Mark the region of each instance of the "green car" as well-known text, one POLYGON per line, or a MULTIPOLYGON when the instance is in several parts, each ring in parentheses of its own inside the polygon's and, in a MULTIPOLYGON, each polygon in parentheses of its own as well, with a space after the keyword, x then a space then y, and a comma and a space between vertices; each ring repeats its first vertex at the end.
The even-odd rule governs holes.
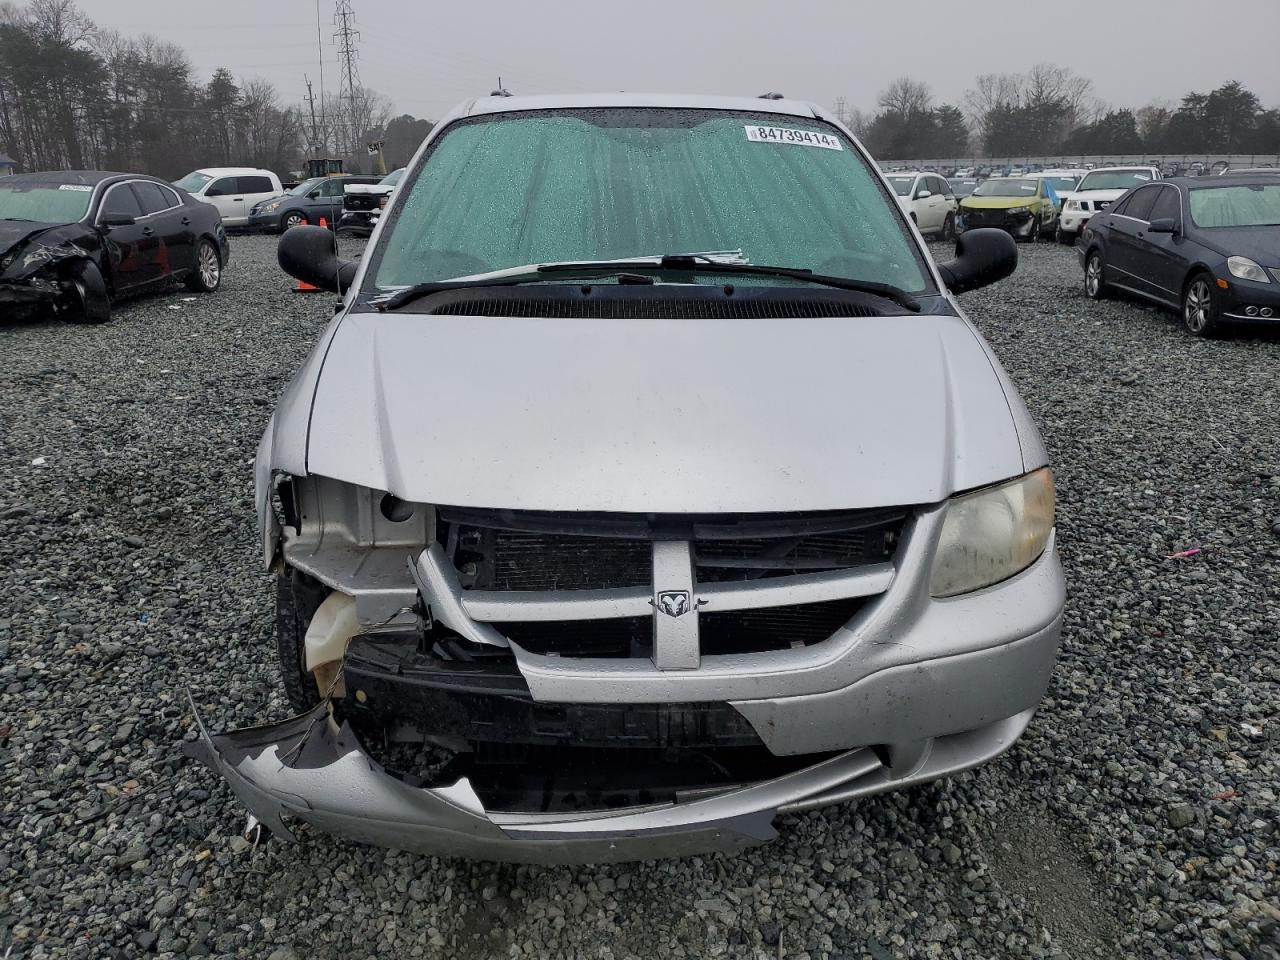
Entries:
POLYGON ((1006 230, 1017 239, 1037 240, 1044 233, 1052 231, 1058 216, 1059 202, 1052 183, 1046 178, 1009 178, 989 178, 960 202, 956 226, 958 232, 979 227, 994 227, 1006 230))

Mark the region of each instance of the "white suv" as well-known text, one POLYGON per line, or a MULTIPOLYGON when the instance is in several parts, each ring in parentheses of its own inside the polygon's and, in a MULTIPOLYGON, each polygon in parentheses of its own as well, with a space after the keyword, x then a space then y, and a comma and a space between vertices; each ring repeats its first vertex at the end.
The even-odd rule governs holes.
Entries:
POLYGON ((259 202, 281 195, 283 191, 281 182, 275 173, 264 169, 236 167, 232 168, 206 168, 195 170, 174 183, 200 201, 211 204, 219 210, 224 226, 243 226, 248 223, 249 213, 259 202))
POLYGON ((953 239, 955 235, 955 217, 957 201, 947 180, 939 175, 921 172, 903 172, 886 174, 886 179, 897 196, 899 204, 922 233, 938 235, 945 239, 953 239))
POLYGON ((1161 179, 1159 169, 1149 166, 1098 167, 1087 173, 1064 205, 1058 228, 1060 241, 1067 242, 1077 237, 1093 214, 1106 208, 1128 190, 1143 183, 1161 179))

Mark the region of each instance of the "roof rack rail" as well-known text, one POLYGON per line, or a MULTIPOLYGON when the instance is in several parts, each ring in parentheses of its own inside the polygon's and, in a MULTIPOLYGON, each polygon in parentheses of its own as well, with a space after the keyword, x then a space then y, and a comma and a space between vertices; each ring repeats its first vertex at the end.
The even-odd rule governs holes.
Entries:
POLYGON ((780 100, 785 98, 783 94, 778 92, 769 92, 759 95, 758 99, 773 100, 780 100))

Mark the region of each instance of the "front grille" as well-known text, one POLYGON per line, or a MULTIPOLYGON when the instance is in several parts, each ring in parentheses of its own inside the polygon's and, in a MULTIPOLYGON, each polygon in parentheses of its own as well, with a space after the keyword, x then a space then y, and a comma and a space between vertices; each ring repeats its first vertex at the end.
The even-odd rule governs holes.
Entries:
MULTIPOLYGON (((701 655, 708 656, 780 650, 821 643, 851 619, 863 605, 865 598, 849 598, 819 603, 761 609, 699 613, 701 655)), ((650 655, 652 648, 652 619, 645 617, 587 621, 529 622, 502 624, 502 632, 529 652, 572 657, 624 658, 650 655)))
MULTIPOLYGON (((895 553, 908 513, 900 508, 762 515, 663 515, 483 510, 445 507, 438 508, 438 535, 465 591, 534 592, 653 588, 655 540, 688 543, 696 584, 759 583, 797 575, 849 570, 889 561, 895 553)), ((869 598, 857 597, 808 602, 797 596, 784 605, 740 610, 702 608, 698 614, 699 650, 705 656, 787 649, 821 643, 852 618, 869 598)), ((532 653, 570 657, 646 657, 653 654, 654 616, 636 616, 634 606, 627 615, 607 619, 498 622, 496 629, 532 653)))
POLYGON ((577 590, 647 586, 651 576, 650 544, 656 539, 692 541, 699 581, 723 582, 843 569, 883 562, 893 555, 907 514, 899 509, 762 515, 662 516, 623 514, 563 514, 528 511, 484 511, 440 508, 441 537, 465 587, 487 590, 577 590))

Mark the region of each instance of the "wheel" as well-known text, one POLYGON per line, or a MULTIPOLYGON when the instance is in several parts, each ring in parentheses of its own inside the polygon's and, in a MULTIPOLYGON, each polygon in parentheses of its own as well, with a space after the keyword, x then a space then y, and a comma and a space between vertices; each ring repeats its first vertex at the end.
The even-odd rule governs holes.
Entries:
POLYGON ((955 217, 954 213, 948 213, 944 221, 941 232, 941 238, 945 241, 950 242, 956 240, 955 217))
POLYGON ((1057 243, 1065 245, 1071 243, 1073 239, 1072 234, 1063 231, 1060 221, 1055 229, 1054 237, 1057 243))
POLYGON ((96 264, 89 260, 80 260, 71 266, 67 275, 69 286, 68 296, 62 307, 62 314, 67 321, 74 323, 97 324, 105 323, 110 319, 111 307, 109 295, 104 278, 96 264))
POLYGON ((314 677, 305 669, 305 635, 312 618, 327 594, 325 587, 317 581, 298 571, 290 569, 277 576, 276 606, 277 646, 283 687, 290 705, 299 713, 312 709, 321 701, 314 677))
POLYGON ((1212 279, 1208 273, 1199 273, 1192 278, 1184 290, 1182 315, 1185 327, 1191 334, 1206 338, 1216 336, 1221 329, 1220 308, 1215 295, 1212 279))
POLYGON ((309 222, 306 216, 296 211, 292 211, 284 215, 281 220, 281 233, 290 228, 306 224, 309 222))
POLYGON ((1035 243, 1039 241, 1041 230, 1041 225, 1039 217, 1033 219, 1031 230, 1028 236, 1028 242, 1035 243))
POLYGON ((1095 249, 1089 253, 1086 261, 1085 272, 1085 292, 1090 299, 1097 300, 1107 299, 1109 291, 1104 279, 1104 265, 1100 252, 1095 249))
POLYGON ((194 268, 186 279, 186 287, 194 292, 211 293, 219 289, 221 278, 221 260, 219 252, 214 243, 206 238, 198 240, 196 248, 196 262, 194 268))

